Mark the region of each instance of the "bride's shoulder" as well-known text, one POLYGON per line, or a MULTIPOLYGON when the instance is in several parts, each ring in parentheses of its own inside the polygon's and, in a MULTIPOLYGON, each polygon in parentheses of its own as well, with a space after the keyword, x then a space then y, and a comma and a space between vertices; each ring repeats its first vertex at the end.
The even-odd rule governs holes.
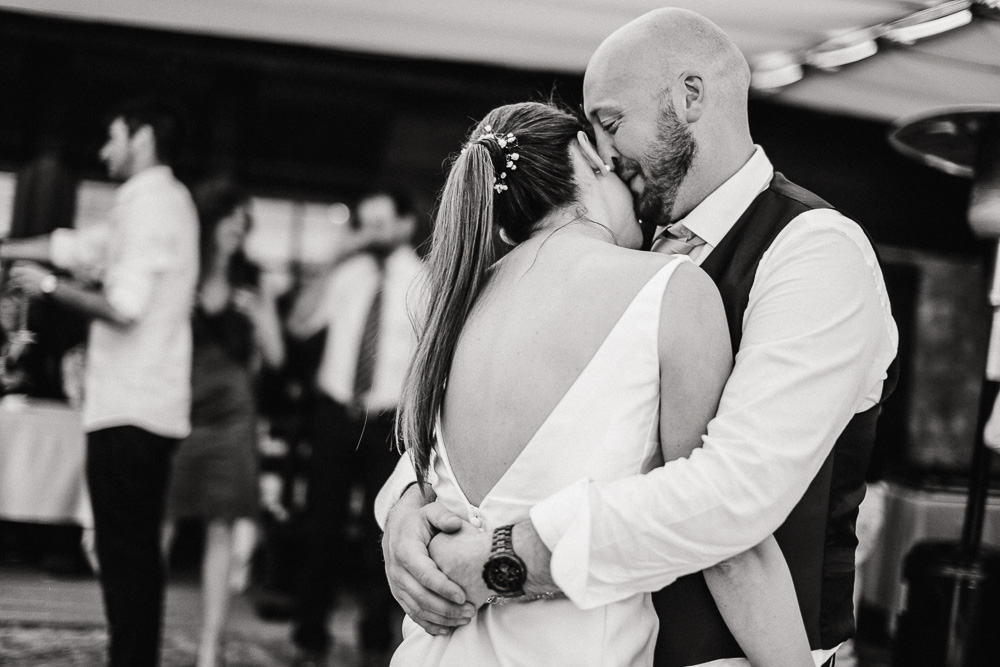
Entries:
POLYGON ((657 274, 666 265, 674 266, 663 292, 662 301, 662 310, 675 313, 680 312, 702 311, 705 307, 721 310, 721 299, 716 285, 705 271, 687 259, 678 256, 616 248, 618 252, 611 255, 606 269, 609 277, 639 285, 643 284, 657 274))
POLYGON ((663 293, 660 311, 660 321, 659 338, 661 358, 667 360, 676 357, 675 350, 707 349, 713 353, 706 355, 723 363, 730 353, 729 334, 724 305, 717 286, 707 273, 689 261, 679 263, 663 293))
MULTIPOLYGON (((722 304, 720 295, 716 285, 706 272, 689 261, 679 261, 664 292, 663 300, 665 309, 675 312, 679 309, 687 309, 693 307, 710 307, 721 311, 722 304)), ((675 257, 667 257, 671 261, 677 261, 675 257)))
POLYGON ((581 242, 574 262, 577 272, 586 275, 624 281, 647 278, 664 266, 674 261, 675 257, 650 252, 623 248, 609 243, 586 240, 581 242))

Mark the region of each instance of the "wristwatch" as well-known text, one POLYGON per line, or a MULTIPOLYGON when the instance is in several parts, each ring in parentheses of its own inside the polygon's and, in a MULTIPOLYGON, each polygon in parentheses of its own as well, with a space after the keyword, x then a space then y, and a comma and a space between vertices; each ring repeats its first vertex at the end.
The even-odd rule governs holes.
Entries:
POLYGON ((49 296, 54 292, 58 285, 58 279, 56 275, 50 273, 42 278, 39 283, 39 291, 44 295, 49 296))
POLYGON ((483 567, 483 578, 486 586, 495 592, 498 598, 509 598, 524 596, 523 588, 527 577, 527 569, 522 559, 514 553, 512 542, 512 525, 507 525, 495 529, 493 533, 490 555, 483 567))

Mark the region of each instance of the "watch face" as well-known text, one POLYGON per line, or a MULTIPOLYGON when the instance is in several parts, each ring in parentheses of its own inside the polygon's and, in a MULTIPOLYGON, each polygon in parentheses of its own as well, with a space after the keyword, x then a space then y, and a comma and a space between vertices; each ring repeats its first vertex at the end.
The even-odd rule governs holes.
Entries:
POLYGON ((484 569, 484 578, 488 587, 500 594, 520 592, 523 588, 526 577, 526 569, 520 558, 512 554, 493 554, 487 562, 484 569))
POLYGON ((58 280, 55 275, 49 274, 42 278, 39 284, 39 290, 44 294, 49 294, 53 293, 58 285, 58 280))

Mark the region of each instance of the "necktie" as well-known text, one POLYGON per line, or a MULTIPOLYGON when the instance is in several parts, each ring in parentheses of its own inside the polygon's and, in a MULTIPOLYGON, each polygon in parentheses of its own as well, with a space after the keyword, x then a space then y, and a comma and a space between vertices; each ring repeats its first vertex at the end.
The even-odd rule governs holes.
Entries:
POLYGON ((381 310, 385 279, 385 270, 384 259, 380 257, 375 258, 377 273, 374 296, 365 321, 358 353, 353 390, 353 404, 363 406, 365 400, 373 385, 379 334, 381 326, 381 310))
POLYGON ((654 241, 652 248, 654 252, 665 254, 678 254, 689 255, 696 248, 706 243, 704 239, 700 238, 678 221, 667 226, 664 230, 654 241))

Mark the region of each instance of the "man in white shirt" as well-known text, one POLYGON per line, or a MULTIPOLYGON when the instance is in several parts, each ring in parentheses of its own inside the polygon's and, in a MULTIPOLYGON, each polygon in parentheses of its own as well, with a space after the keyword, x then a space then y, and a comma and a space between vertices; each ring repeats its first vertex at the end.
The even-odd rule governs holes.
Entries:
POLYGON ((29 296, 47 299, 91 317, 82 422, 87 435, 87 476, 96 530, 96 543, 110 639, 109 666, 156 666, 159 657, 164 579, 159 537, 171 454, 177 441, 189 434, 191 344, 190 316, 198 270, 198 219, 189 191, 174 176, 169 165, 180 139, 181 127, 176 113, 163 103, 147 100, 125 104, 111 115, 107 141, 99 153, 112 178, 126 180, 118 190, 109 222, 81 230, 58 229, 51 235, 0 245, 0 260, 25 260, 11 269, 11 282, 29 296), (54 273, 40 262, 100 282, 100 286, 54 273))
MULTIPOLYGON (((820 200, 776 174, 764 153, 750 138, 746 109, 749 69, 741 54, 718 27, 694 13, 669 9, 649 13, 611 35, 594 54, 585 76, 585 108, 596 135, 600 156, 631 187, 640 219, 658 227, 653 251, 688 254, 714 278, 724 299, 736 363, 701 449, 646 475, 607 483, 581 480, 531 509, 531 519, 513 527, 513 549, 527 565, 526 595, 559 589, 583 608, 670 586, 653 597, 661 616, 656 665, 746 665, 736 646, 696 573, 753 546, 774 532, 789 562, 817 666, 826 663, 854 629, 850 603, 853 580, 853 529, 879 405, 892 388, 897 336, 876 255, 863 229, 820 200)), ((416 487, 408 489, 389 515, 384 544, 390 583, 405 610, 429 632, 445 632, 466 622, 473 610, 459 605, 470 589, 482 593, 481 565, 490 556, 490 536, 456 530, 461 524, 436 503, 425 505, 416 487), (435 551, 443 576, 428 557, 426 543, 441 540, 435 551)), ((405 483, 409 471, 401 464, 394 478, 405 483)))
POLYGON ((288 328, 294 336, 305 339, 325 328, 327 335, 317 377, 319 396, 313 409, 307 497, 293 639, 300 651, 299 665, 321 663, 329 647, 327 620, 338 578, 344 575, 347 552, 345 530, 352 484, 360 482, 363 488, 361 559, 370 587, 366 595, 361 629, 363 649, 372 653, 388 650, 391 638, 389 613, 393 602, 384 580, 380 555, 375 545, 379 530, 372 518, 372 501, 399 458, 393 435, 395 415, 415 337, 406 300, 423 264, 410 243, 416 226, 415 210, 407 193, 392 189, 376 189, 363 196, 355 209, 360 230, 340 248, 345 259, 303 292, 291 315, 288 328))

